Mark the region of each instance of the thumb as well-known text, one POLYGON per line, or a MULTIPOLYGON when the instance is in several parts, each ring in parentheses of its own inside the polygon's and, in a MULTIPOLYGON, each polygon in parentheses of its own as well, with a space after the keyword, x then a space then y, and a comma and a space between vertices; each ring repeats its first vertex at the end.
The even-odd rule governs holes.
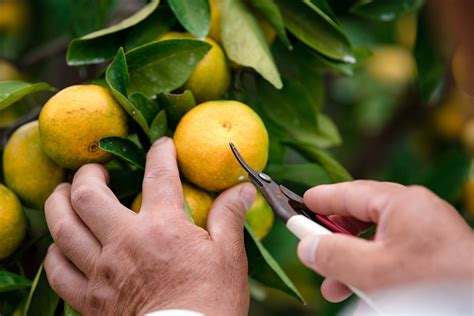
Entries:
POLYGON ((375 242, 351 236, 340 234, 333 234, 331 235, 312 235, 304 238, 298 245, 298 257, 306 266, 326 277, 337 280, 348 285, 352 285, 357 287, 366 283, 371 274, 377 265, 375 261, 377 257, 375 256, 376 246, 375 242))
POLYGON ((231 242, 239 241, 243 240, 243 227, 245 220, 246 211, 254 202, 256 195, 256 189, 249 183, 243 183, 225 191, 219 195, 217 199, 215 200, 208 216, 207 229, 213 240, 231 242))

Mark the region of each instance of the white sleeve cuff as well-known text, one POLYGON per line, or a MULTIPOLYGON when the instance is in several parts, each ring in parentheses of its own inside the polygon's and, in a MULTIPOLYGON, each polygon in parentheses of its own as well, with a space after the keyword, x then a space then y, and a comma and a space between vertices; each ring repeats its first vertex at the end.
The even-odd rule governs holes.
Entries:
POLYGON ((204 316, 204 314, 197 312, 188 310, 176 309, 169 309, 167 310, 163 310, 152 312, 145 314, 145 316, 204 316))

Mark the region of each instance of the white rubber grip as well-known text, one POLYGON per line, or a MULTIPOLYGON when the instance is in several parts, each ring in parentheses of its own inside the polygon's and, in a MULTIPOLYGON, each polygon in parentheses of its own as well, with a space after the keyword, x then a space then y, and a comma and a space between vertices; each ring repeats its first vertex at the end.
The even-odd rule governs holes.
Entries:
POLYGON ((296 236, 300 239, 300 240, 309 235, 325 235, 332 234, 332 232, 317 223, 302 215, 295 215, 288 220, 286 225, 289 230, 296 236))
MULTIPOLYGON (((288 220, 286 224, 287 228, 300 240, 308 236, 313 235, 326 235, 333 234, 331 231, 308 218, 302 215, 295 215, 288 220)), ((355 288, 351 286, 348 286, 353 292, 363 300, 372 308, 375 313, 379 315, 383 315, 377 307, 371 298, 365 293, 360 290, 355 288)))

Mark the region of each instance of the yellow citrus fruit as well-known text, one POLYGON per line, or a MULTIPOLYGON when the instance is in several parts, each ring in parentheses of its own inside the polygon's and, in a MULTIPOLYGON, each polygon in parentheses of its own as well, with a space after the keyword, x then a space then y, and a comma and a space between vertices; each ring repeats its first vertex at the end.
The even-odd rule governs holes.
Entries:
MULTIPOLYGON (((205 229, 207 225, 207 218, 211 207, 213 202, 213 199, 210 194, 189 184, 184 183, 182 184, 183 192, 184 196, 191 212, 195 224, 205 229)), ((142 193, 140 193, 134 200, 131 206, 132 211, 139 213, 142 202, 142 193)))
POLYGON ((211 14, 210 27, 209 31, 208 36, 216 41, 216 42, 221 43, 221 18, 222 0, 210 0, 210 12, 211 14))
POLYGON ((6 185, 14 191, 28 206, 39 209, 42 209, 45 201, 59 183, 63 180, 64 170, 46 155, 42 148, 39 134, 38 121, 34 121, 24 125, 14 132, 8 142, 5 148, 3 158, 3 168, 5 181, 6 185))
POLYGON ((471 120, 467 121, 463 127, 462 135, 461 136, 461 140, 464 146, 469 154, 474 157, 474 119, 469 119, 471 120))
POLYGON ((260 240, 267 236, 273 224, 274 220, 274 214, 270 206, 262 195, 258 193, 255 201, 252 205, 248 210, 246 214, 246 220, 247 222, 260 240))
POLYGON ((3 128, 8 126, 14 123, 21 117, 24 112, 25 111, 20 111, 20 108, 16 106, 12 106, 0 111, 0 128, 3 128))
POLYGON ((415 70, 415 64, 410 51, 402 47, 392 45, 380 46, 374 50, 374 55, 367 61, 367 70, 375 79, 387 84, 400 86, 406 84, 413 78, 415 70))
POLYGON ((114 136, 121 137, 127 137, 127 118, 125 112, 107 89, 96 85, 76 85, 64 89, 55 95, 46 103, 39 116, 39 124, 41 140, 46 154, 58 164, 66 168, 75 169, 87 163, 103 163, 111 158, 111 154, 99 149, 98 143, 101 138, 114 136))
POLYGON ((10 256, 17 248, 25 236, 27 224, 20 202, 14 193, 9 189, 3 185, 0 184, 0 260, 10 256))
POLYGON ((275 41, 276 36, 276 32, 269 22, 268 22, 264 19, 259 19, 259 23, 267 41, 270 45, 275 41))
POLYGON ((410 50, 412 50, 414 46, 416 41, 417 23, 417 18, 416 14, 407 14, 398 19, 395 24, 395 37, 398 42, 405 47, 410 50))
POLYGON ((247 179, 246 173, 241 167, 235 158, 229 146, 229 142, 233 142, 240 153, 252 168, 259 171, 263 170, 266 164, 268 156, 269 141, 267 131, 260 117, 249 106, 237 101, 210 101, 198 105, 185 114, 178 124, 174 136, 180 170, 189 181, 207 191, 220 191, 228 188, 247 179))
POLYGON ((460 89, 464 90, 464 92, 474 96, 474 88, 473 79, 474 79, 471 75, 470 69, 473 69, 474 65, 469 63, 473 63, 469 59, 464 48, 461 46, 456 49, 452 61, 452 73, 455 80, 457 84, 460 89))
POLYGON ((0 81, 11 80, 19 80, 21 76, 20 75, 19 71, 17 70, 15 66, 6 60, 2 59, 0 59, 0 81))
MULTIPOLYGON (((225 55, 221 47, 214 41, 210 38, 206 38, 205 41, 212 46, 206 55, 196 66, 192 74, 183 87, 192 91, 197 101, 201 102, 218 99, 222 97, 228 89, 230 82, 230 72, 225 55)), ((159 39, 161 40, 187 38, 195 38, 190 33, 169 32, 159 39)))
POLYGON ((465 203, 465 207, 468 213, 471 217, 474 217, 474 180, 471 179, 466 182, 465 186, 465 190, 464 194, 465 198, 464 203, 465 203))
POLYGON ((462 133, 464 122, 469 119, 469 117, 473 115, 473 110, 471 98, 458 89, 456 89, 449 93, 445 101, 440 106, 435 113, 434 120, 435 126, 440 135, 448 139, 454 139, 459 137, 462 133))
POLYGON ((0 3, 0 31, 13 32, 21 30, 26 24, 28 17, 28 9, 27 5, 25 1, 17 0, 2 0, 0 3))

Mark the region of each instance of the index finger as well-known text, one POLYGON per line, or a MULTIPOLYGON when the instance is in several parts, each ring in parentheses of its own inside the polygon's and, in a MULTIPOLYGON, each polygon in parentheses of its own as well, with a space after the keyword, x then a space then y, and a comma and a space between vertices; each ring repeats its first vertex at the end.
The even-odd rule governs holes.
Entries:
POLYGON ((177 164, 176 151, 173 141, 167 137, 163 137, 156 141, 148 152, 142 189, 143 195, 142 207, 140 212, 141 214, 152 213, 159 213, 163 216, 168 217, 180 218, 188 220, 184 209, 184 198, 177 164))
POLYGON ((75 211, 82 220, 91 231, 102 243, 108 238, 111 231, 116 227, 120 225, 128 225, 135 214, 123 206, 111 190, 107 185, 108 179, 108 174, 106 170, 103 166, 96 164, 88 164, 81 167, 75 174, 71 187, 71 203, 75 211))
POLYGON ((362 221, 367 222, 377 223, 381 213, 393 195, 401 192, 405 187, 397 183, 370 181, 366 180, 358 180, 354 181, 327 185, 320 185, 306 191, 304 195, 304 202, 312 211, 325 215, 330 215, 335 214, 345 216, 352 216, 362 221))

